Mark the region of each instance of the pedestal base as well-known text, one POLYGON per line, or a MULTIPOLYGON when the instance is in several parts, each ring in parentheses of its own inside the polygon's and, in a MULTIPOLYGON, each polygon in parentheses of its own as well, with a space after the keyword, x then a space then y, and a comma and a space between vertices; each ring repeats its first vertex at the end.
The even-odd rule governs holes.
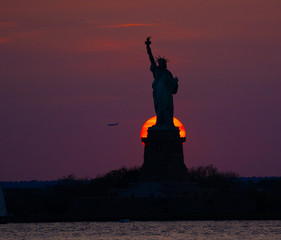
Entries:
POLYGON ((141 140, 145 143, 144 156, 144 162, 141 168, 141 181, 155 181, 159 182, 168 181, 183 181, 187 180, 187 169, 184 163, 183 149, 182 146, 185 139, 180 137, 178 128, 166 129, 162 129, 148 128, 148 137, 141 140))

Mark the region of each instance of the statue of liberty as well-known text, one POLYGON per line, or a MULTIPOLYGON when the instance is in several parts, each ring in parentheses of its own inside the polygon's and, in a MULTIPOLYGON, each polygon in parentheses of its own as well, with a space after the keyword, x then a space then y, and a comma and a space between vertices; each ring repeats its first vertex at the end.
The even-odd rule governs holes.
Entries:
POLYGON ((152 71, 154 79, 152 86, 153 90, 154 107, 157 117, 157 121, 153 128, 158 129, 165 129, 174 128, 173 117, 174 108, 173 103, 173 98, 172 94, 176 94, 178 89, 178 78, 176 77, 174 78, 170 71, 167 68, 167 59, 161 57, 157 58, 158 66, 156 63, 151 50, 150 45, 151 43, 150 38, 152 37, 147 37, 145 44, 146 44, 147 51, 151 64, 150 70, 152 71))

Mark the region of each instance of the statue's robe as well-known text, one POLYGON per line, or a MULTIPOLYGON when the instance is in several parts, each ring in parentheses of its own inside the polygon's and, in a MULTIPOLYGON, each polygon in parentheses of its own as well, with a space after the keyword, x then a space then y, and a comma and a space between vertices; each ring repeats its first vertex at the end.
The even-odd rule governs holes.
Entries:
POLYGON ((166 69, 160 69, 156 65, 152 64, 150 69, 153 73, 154 79, 152 86, 153 90, 153 95, 155 111, 157 116, 157 124, 155 125, 170 126, 174 126, 173 123, 173 99, 172 94, 173 94, 177 93, 178 85, 177 79, 175 79, 171 73, 171 72, 166 69))

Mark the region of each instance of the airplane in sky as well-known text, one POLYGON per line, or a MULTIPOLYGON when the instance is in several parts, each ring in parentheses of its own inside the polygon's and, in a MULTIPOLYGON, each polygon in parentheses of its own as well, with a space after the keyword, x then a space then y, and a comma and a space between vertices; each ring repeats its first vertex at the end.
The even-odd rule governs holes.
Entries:
POLYGON ((107 126, 117 126, 119 123, 118 122, 116 123, 107 124, 107 126))

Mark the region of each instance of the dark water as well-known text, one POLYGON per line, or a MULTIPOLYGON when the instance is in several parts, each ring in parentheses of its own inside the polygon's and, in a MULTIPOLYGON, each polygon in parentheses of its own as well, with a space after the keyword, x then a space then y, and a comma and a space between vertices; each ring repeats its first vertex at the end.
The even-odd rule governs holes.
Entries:
POLYGON ((281 221, 173 221, 169 222, 130 222, 126 223, 116 222, 87 222, 65 223, 40 223, 18 224, 8 224, 0 225, 0 240, 36 240, 40 239, 49 240, 63 239, 72 240, 101 240, 110 239, 123 240, 127 239, 144 240, 156 240, 160 239, 166 240, 171 239, 175 240, 190 239, 251 239, 281 239, 281 221))

